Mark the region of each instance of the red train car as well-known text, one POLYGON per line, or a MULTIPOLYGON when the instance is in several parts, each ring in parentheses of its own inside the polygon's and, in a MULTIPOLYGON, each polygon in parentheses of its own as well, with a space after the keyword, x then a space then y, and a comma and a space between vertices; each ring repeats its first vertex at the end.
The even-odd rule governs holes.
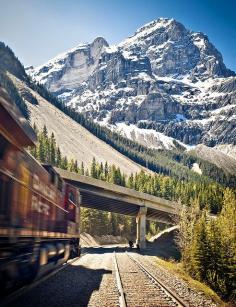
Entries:
POLYGON ((71 257, 79 256, 79 203, 80 199, 79 192, 75 187, 65 183, 50 165, 40 165, 23 147, 33 145, 35 140, 33 132, 27 122, 10 102, 5 92, 0 87, 0 288, 3 295, 25 283, 31 281, 66 261, 71 257))

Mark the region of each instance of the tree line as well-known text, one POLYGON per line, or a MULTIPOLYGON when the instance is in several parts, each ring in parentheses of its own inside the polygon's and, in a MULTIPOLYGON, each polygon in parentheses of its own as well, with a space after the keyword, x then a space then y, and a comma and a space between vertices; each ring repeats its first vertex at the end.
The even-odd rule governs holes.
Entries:
POLYGON ((12 50, 2 42, 0 42, 0 85, 4 88, 5 88, 12 102, 14 102, 18 107, 21 111, 24 116, 28 119, 29 118, 29 114, 28 109, 25 103, 11 79, 9 77, 8 72, 9 72, 14 75, 18 78, 22 79, 26 79, 27 77, 23 66, 20 62, 15 56, 12 50))
POLYGON ((183 264, 186 271, 194 278, 207 284, 224 298, 235 302, 236 296, 236 197, 232 190, 226 188, 223 194, 222 209, 217 216, 212 216, 207 209, 201 210, 198 202, 195 198, 190 207, 183 207, 178 223, 180 224, 179 238, 178 242, 181 250, 183 264))
POLYGON ((213 181, 201 181, 178 179, 174 177, 167 176, 160 174, 148 174, 143 171, 128 176, 121 172, 120 168, 113 165, 108 165, 108 163, 98 163, 94 157, 89 168, 85 168, 83 161, 79 164, 77 160, 73 159, 69 160, 66 156, 62 156, 60 148, 57 144, 53 132, 49 137, 46 125, 40 133, 34 124, 34 128, 38 137, 38 142, 36 147, 29 149, 32 155, 41 162, 48 163, 61 168, 78 173, 130 188, 135 189, 135 190, 171 200, 178 201, 189 206, 193 200, 198 200, 201 209, 208 208, 213 213, 218 213, 221 209, 222 206, 225 187, 213 181))

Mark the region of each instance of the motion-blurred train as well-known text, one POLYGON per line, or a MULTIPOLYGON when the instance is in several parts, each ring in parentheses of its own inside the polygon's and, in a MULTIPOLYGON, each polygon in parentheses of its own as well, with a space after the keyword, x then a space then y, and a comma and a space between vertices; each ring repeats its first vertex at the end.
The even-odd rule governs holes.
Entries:
POLYGON ((50 165, 40 165, 24 148, 35 144, 36 139, 33 131, 26 120, 22 116, 18 109, 11 102, 5 91, 0 86, 0 285, 1 297, 22 285, 30 282, 65 262, 70 258, 79 256, 80 252, 79 241, 80 196, 78 190, 73 186, 63 181, 50 165))

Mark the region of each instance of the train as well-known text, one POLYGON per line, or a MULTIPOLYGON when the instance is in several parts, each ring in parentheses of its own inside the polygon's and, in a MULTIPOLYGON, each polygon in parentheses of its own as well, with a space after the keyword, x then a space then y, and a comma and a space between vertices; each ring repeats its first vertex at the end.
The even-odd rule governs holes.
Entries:
POLYGON ((36 137, 28 122, 12 102, 4 89, 0 87, 0 280, 1 298, 5 296, 22 286, 48 273, 64 263, 69 259, 80 256, 80 194, 78 189, 63 180, 51 165, 41 164, 29 154, 26 147, 35 145, 36 137))

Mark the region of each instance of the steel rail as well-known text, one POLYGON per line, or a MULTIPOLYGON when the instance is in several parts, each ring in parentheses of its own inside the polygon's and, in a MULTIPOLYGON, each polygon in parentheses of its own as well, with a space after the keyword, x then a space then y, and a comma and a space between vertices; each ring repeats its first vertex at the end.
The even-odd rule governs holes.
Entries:
POLYGON ((158 284, 171 299, 176 303, 178 307, 189 307, 189 303, 188 303, 184 301, 175 293, 170 289, 161 281, 151 273, 141 264, 139 260, 135 259, 130 253, 126 252, 126 253, 139 267, 154 283, 158 284))
POLYGON ((120 307, 127 307, 126 298, 125 300, 125 295, 122 284, 120 274, 119 268, 117 262, 116 256, 116 252, 114 250, 114 260, 115 270, 116 282, 119 294, 119 303, 120 307))

